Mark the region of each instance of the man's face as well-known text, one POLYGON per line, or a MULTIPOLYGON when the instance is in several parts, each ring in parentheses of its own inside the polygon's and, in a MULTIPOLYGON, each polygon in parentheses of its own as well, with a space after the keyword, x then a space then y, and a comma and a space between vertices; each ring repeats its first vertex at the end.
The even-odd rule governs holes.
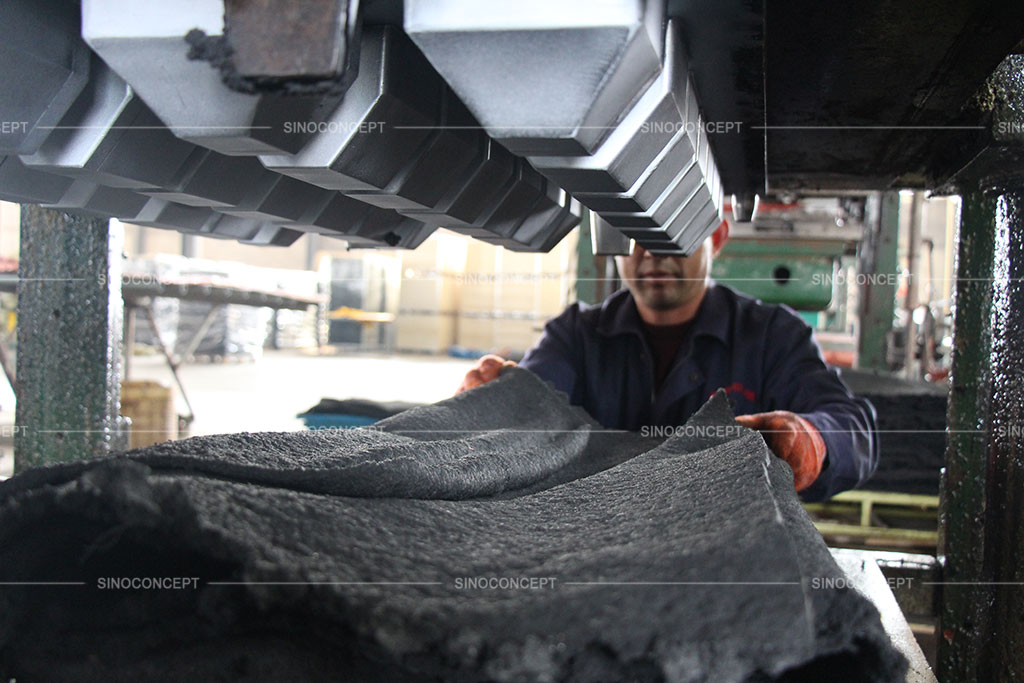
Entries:
POLYGON ((706 288, 711 258, 711 238, 708 238, 696 252, 688 257, 669 256, 665 257, 654 256, 638 245, 631 255, 615 257, 621 276, 637 302, 653 310, 664 311, 681 307, 701 297, 706 288))

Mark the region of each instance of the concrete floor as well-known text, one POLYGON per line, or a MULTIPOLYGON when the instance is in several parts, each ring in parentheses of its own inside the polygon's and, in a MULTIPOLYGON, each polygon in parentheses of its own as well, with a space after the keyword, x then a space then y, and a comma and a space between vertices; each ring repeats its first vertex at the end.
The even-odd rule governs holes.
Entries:
MULTIPOLYGON (((432 403, 451 396, 473 362, 445 357, 367 354, 356 352, 327 356, 314 356, 292 351, 265 352, 263 359, 248 362, 196 363, 181 368, 180 374, 195 413, 191 434, 200 435, 249 431, 275 431, 303 429, 303 423, 295 416, 309 409, 322 398, 361 398, 432 403)), ((157 381, 172 387, 173 379, 162 358, 136 357, 131 379, 157 381)), ((178 398, 179 413, 184 414, 184 403, 178 398)))
MULTIPOLYGON (((390 355, 344 352, 330 356, 315 356, 293 351, 270 351, 258 361, 190 364, 181 369, 180 374, 196 415, 190 434, 199 435, 248 431, 283 431, 303 429, 303 423, 295 416, 313 406, 322 398, 360 398, 433 403, 452 395, 474 361, 442 357, 411 355, 390 355)), ((138 356, 133 359, 132 379, 157 381, 173 387, 173 379, 161 356, 138 356)), ((9 476, 14 468, 10 443, 0 443, 0 476, 9 476)), ((13 423, 14 401, 0 403, 0 426, 13 423)), ((178 414, 185 414, 184 402, 178 397, 178 414)))

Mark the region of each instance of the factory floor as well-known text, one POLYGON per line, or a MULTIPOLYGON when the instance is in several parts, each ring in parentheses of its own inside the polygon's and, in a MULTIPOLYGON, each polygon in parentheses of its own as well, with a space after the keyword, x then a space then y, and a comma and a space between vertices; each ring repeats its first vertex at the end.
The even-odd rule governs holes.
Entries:
MULTIPOLYGON (((219 363, 191 363, 181 369, 180 374, 195 413, 190 434, 197 435, 250 431, 302 430, 303 422, 295 416, 307 410, 324 398, 363 398, 380 401, 397 400, 430 403, 450 397, 473 362, 468 360, 422 355, 391 355, 342 350, 333 355, 315 355, 294 351, 268 351, 257 361, 226 361, 219 363)), ((131 371, 133 380, 154 380, 173 387, 173 379, 163 359, 156 357, 136 357, 131 371)), ((178 398, 178 413, 184 414, 184 403, 178 398)))
MULTIPOLYGON (((257 361, 227 361, 219 363, 190 363, 181 368, 180 374, 195 413, 190 435, 253 431, 274 431, 303 429, 303 422, 295 416, 312 407, 322 398, 363 398, 382 401, 395 400, 429 403, 451 396, 474 361, 440 356, 375 354, 355 351, 340 351, 333 355, 315 355, 294 351, 268 351, 257 361)), ((172 387, 174 379, 161 356, 135 356, 131 370, 131 380, 153 380, 172 387)), ((14 465, 10 438, 0 440, 0 476, 10 476, 14 465)), ((7 433, 2 426, 14 424, 14 402, 0 400, 0 433, 7 433)), ((185 414, 184 404, 179 395, 177 402, 178 414, 185 414)))

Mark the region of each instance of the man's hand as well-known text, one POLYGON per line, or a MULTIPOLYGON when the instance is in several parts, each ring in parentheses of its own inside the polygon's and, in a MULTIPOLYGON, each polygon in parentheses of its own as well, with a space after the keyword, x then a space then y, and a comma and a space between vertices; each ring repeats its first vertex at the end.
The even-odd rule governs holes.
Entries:
POLYGON ((484 356, 478 360, 476 364, 465 376, 462 383, 457 390, 456 394, 482 385, 497 378, 504 367, 513 367, 517 364, 512 361, 504 359, 496 355, 490 354, 484 356))
POLYGON ((800 491, 810 486, 817 478, 821 471, 826 453, 826 445, 820 433, 811 423, 794 413, 786 411, 771 412, 740 416, 736 418, 740 424, 761 432, 769 448, 779 457, 788 463, 793 470, 796 490, 800 491))

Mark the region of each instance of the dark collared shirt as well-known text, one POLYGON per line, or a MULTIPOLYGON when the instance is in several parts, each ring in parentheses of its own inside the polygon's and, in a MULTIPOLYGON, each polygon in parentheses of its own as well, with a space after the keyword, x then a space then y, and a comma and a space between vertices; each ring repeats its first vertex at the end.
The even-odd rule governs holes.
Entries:
POLYGON ((654 362, 634 300, 627 290, 618 291, 598 306, 574 304, 548 323, 541 339, 520 364, 556 386, 607 428, 639 430, 645 426, 682 425, 719 387, 726 390, 738 415, 783 410, 799 413, 820 431, 828 449, 820 478, 801 495, 806 500, 819 500, 862 483, 875 471, 878 450, 874 408, 864 399, 854 397, 835 372, 826 367, 810 327, 789 307, 765 304, 712 282, 659 392, 655 392, 654 362))

